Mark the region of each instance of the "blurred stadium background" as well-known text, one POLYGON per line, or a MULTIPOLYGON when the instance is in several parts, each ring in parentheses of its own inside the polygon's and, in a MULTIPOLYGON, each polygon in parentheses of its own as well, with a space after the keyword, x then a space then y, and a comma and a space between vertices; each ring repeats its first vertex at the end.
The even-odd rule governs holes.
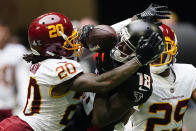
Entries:
MULTIPOLYGON (((8 24, 14 36, 16 36, 22 44, 28 47, 27 34, 28 27, 30 23, 33 19, 41 14, 48 12, 59 12, 64 14, 74 21, 79 21, 82 19, 87 17, 91 19, 100 24, 113 24, 129 17, 132 17, 133 15, 142 11, 148 7, 150 3, 153 3, 161 5, 167 5, 171 11, 175 12, 177 18, 172 26, 177 35, 179 42, 179 52, 177 57, 177 61, 179 62, 192 64, 196 67, 196 58, 195 60, 196 52, 196 18, 194 13, 195 7, 194 1, 182 1, 160 0, 158 1, 152 0, 105 0, 45 0, 0 0, 0 20, 8 24)), ((190 104, 190 108, 185 117, 184 121, 190 131, 196 129, 196 125, 190 123, 195 122, 196 114, 195 112, 196 108, 194 104, 190 104)))
POLYGON ((74 20, 79 20, 85 17, 89 17, 94 20, 99 22, 101 24, 112 24, 114 23, 132 16, 135 14, 140 12, 147 8, 150 3, 154 3, 162 5, 167 5, 170 9, 176 13, 178 17, 178 21, 179 25, 177 29, 175 30, 177 35, 180 42, 180 47, 183 46, 183 50, 180 50, 178 57, 178 62, 187 62, 196 65, 196 61, 193 56, 195 51, 188 51, 190 46, 193 50, 196 45, 194 42, 196 39, 195 26, 196 22, 196 18, 194 13, 195 7, 194 1, 187 1, 189 2, 181 1, 177 1, 179 2, 168 0, 162 0, 157 1, 153 0, 123 0, 119 1, 109 0, 59 0, 54 1, 52 0, 35 0, 31 1, 21 0, 5 0, 7 1, 0 0, 0 20, 8 23, 13 33, 21 38, 24 45, 27 41, 26 33, 28 26, 32 19, 38 16, 43 13, 54 11, 63 13, 71 19, 74 20), (180 37, 183 36, 184 38, 180 37))

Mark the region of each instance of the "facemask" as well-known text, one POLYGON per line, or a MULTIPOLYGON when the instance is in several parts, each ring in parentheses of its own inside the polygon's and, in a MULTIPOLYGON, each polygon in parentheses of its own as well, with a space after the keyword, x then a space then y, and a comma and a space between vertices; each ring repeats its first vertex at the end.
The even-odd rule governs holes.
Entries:
POLYGON ((112 49, 110 53, 110 56, 115 60, 122 63, 125 63, 127 59, 127 55, 126 57, 121 57, 121 52, 118 50, 112 49))

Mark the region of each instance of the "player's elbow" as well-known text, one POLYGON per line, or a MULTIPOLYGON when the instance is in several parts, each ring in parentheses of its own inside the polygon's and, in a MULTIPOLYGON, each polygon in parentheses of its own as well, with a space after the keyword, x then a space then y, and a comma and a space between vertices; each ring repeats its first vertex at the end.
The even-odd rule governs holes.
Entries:
POLYGON ((99 88, 97 89, 100 90, 96 93, 100 93, 103 94, 107 93, 113 89, 113 86, 116 86, 112 83, 114 82, 106 81, 108 82, 104 82, 102 86, 99 88))

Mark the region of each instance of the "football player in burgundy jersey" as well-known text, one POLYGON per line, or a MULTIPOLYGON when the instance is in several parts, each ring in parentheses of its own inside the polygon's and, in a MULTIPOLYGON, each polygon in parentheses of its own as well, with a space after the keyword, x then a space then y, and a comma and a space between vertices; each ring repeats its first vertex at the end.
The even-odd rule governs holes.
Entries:
MULTIPOLYGON (((156 44, 161 44, 162 39, 154 41, 146 41, 142 38, 140 43, 145 43, 146 46, 142 46, 138 47, 138 51, 136 56, 122 65, 116 68, 99 75, 92 73, 84 73, 80 64, 74 59, 81 54, 82 44, 79 38, 78 31, 74 29, 69 19, 65 16, 56 12, 52 12, 50 13, 46 13, 34 19, 29 28, 28 33, 29 42, 32 52, 32 54, 25 55, 24 58, 27 62, 31 62, 30 74, 28 90, 26 101, 26 104, 23 111, 16 116, 11 117, 4 120, 0 123, 0 130, 8 131, 19 131, 23 130, 25 131, 34 130, 38 131, 45 130, 51 131, 52 130, 61 130, 66 127, 74 113, 76 106, 79 102, 83 92, 105 93, 117 87, 131 76, 143 65, 150 62, 150 61, 161 52, 151 51, 156 54, 146 56, 142 51, 148 49, 149 47, 156 48, 156 44)), ((151 38, 157 38, 157 34, 151 34, 151 38)))
POLYGON ((196 70, 194 66, 190 64, 184 64, 176 63, 177 48, 178 44, 177 38, 174 31, 168 26, 163 23, 160 27, 165 37, 165 43, 166 47, 164 51, 158 59, 151 64, 150 69, 151 74, 153 81, 153 91, 151 97, 143 104, 137 107, 135 112, 130 118, 128 123, 125 127, 125 131, 155 131, 164 130, 181 131, 183 123, 182 124, 184 114, 187 109, 187 104, 191 97, 193 101, 196 101, 196 70))

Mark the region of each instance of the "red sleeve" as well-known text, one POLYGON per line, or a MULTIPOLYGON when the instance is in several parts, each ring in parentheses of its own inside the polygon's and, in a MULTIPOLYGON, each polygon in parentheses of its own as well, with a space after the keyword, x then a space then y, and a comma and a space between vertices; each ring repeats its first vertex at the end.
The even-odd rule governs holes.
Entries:
MULTIPOLYGON (((96 59, 99 55, 100 53, 97 53, 92 56, 93 61, 96 61, 96 59)), ((104 53, 101 53, 101 56, 103 62, 104 59, 104 53)))

